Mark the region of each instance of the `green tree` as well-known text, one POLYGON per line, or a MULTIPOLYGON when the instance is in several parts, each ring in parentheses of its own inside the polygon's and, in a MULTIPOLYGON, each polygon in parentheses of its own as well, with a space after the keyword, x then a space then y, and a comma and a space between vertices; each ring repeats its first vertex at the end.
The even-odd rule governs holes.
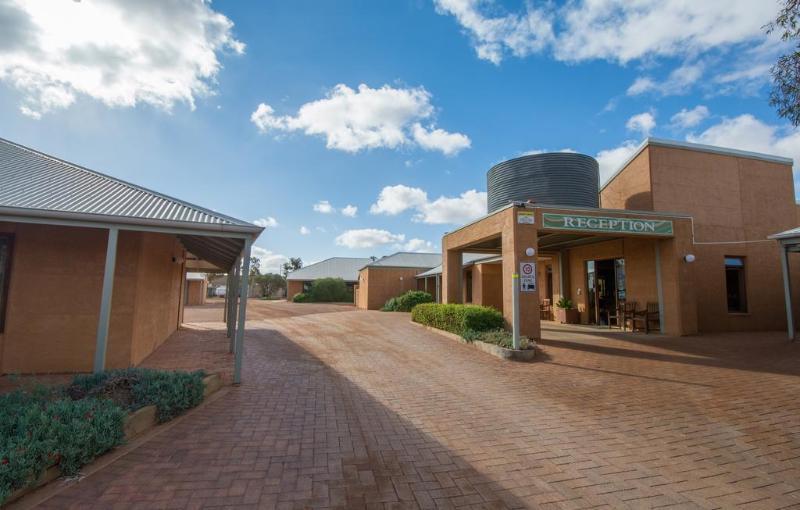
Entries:
POLYGON ((260 271, 260 259, 256 257, 250 257, 250 270, 249 272, 250 276, 257 276, 261 274, 260 271))
POLYGON ((285 278, 288 274, 288 273, 299 269, 303 267, 303 263, 300 257, 291 257, 288 262, 287 262, 282 265, 283 275, 285 278))
POLYGON ((800 0, 782 0, 782 7, 776 19, 765 27, 768 34, 778 31, 783 41, 792 42, 793 46, 790 52, 780 56, 771 70, 773 84, 769 101, 770 105, 776 108, 779 116, 787 119, 795 126, 800 125, 800 0))
POLYGON ((286 289, 286 280, 282 275, 273 273, 265 273, 267 274, 256 276, 256 282, 261 286, 262 292, 262 297, 267 297, 272 295, 280 289, 286 289))

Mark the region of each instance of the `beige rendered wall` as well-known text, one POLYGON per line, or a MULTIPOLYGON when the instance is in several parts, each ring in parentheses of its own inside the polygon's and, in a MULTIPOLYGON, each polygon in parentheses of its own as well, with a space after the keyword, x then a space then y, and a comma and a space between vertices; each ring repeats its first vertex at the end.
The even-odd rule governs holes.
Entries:
POLYGON ((766 240, 768 236, 797 226, 797 207, 791 166, 762 160, 656 146, 649 149, 652 169, 654 209, 675 211, 690 214, 694 219, 694 246, 690 248, 696 256, 696 262, 692 263, 698 306, 697 315, 699 331, 764 330, 785 328, 785 315, 779 253, 775 242, 766 240), (747 314, 732 314, 727 311, 724 262, 724 256, 745 257, 748 307, 747 314))
POLYGON ((359 284, 357 302, 357 306, 362 309, 377 310, 383 307, 387 300, 400 295, 410 290, 416 290, 417 286, 416 275, 427 270, 418 268, 369 267, 361 270, 359 274, 359 284))
MULTIPOLYGON (((83 372, 91 370, 94 355, 107 236, 107 230, 10 223, 0 223, 0 231, 15 233, 15 240, 10 280, 5 332, 0 337, 0 372, 5 373, 32 373, 83 372)), ((175 276, 174 293, 158 292, 149 296, 136 295, 140 287, 148 287, 147 279, 140 270, 141 251, 144 243, 142 233, 122 231, 119 236, 107 358, 107 368, 127 367, 144 352, 142 346, 148 325, 136 324, 135 317, 142 321, 148 307, 169 308, 152 320, 157 337, 154 343, 159 343, 177 328, 182 266, 172 262, 174 237, 159 246, 164 252, 156 265, 147 260, 144 265, 150 270, 162 270, 165 265, 175 276)))
POLYGON ((181 263, 172 262, 173 258, 181 260, 185 251, 174 236, 154 233, 139 233, 140 241, 136 279, 133 326, 131 364, 136 365, 165 341, 179 326, 179 311, 182 305, 181 298, 181 289, 184 279, 183 267, 181 263))

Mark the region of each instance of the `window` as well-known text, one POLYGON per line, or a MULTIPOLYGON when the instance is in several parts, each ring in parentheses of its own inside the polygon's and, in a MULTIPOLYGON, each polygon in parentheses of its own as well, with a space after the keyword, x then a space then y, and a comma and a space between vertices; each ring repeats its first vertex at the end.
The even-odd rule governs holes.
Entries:
POLYGON ((725 269, 727 302, 728 313, 743 313, 747 312, 747 305, 745 279, 745 260, 741 257, 733 257, 725 256, 725 269))
POLYGON ((0 333, 4 332, 5 320, 5 313, 7 298, 10 276, 11 258, 13 243, 13 235, 8 235, 0 234, 0 333))

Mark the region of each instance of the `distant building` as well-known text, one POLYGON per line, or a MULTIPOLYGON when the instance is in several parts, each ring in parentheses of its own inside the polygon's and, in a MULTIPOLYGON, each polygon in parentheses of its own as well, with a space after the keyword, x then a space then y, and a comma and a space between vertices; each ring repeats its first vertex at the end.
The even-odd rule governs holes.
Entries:
POLYGON ((398 296, 410 290, 416 290, 418 286, 416 276, 441 264, 442 260, 441 253, 423 253, 400 252, 369 262, 361 268, 358 274, 358 284, 355 290, 355 301, 357 308, 375 310, 382 308, 388 299, 398 296))
POLYGON ((205 300, 207 293, 208 281, 205 273, 189 272, 186 275, 185 305, 196 306, 205 304, 205 300))
POLYGON ((358 273, 361 268, 372 261, 369 258, 333 257, 317 263, 311 264, 289 273, 287 277, 287 298, 290 299, 295 295, 301 292, 308 292, 314 281, 323 278, 341 278, 346 284, 350 293, 358 281, 358 273))

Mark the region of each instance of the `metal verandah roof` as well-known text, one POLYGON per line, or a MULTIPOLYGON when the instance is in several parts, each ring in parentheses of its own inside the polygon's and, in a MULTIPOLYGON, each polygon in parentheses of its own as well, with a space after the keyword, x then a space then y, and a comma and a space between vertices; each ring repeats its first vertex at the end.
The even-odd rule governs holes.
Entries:
POLYGON ((230 268, 242 250, 245 236, 258 237, 263 228, 80 166, 0 138, 0 216, 31 217, 42 223, 54 220, 76 223, 114 225, 130 230, 160 229, 165 232, 173 231, 188 250, 222 268, 230 268))

